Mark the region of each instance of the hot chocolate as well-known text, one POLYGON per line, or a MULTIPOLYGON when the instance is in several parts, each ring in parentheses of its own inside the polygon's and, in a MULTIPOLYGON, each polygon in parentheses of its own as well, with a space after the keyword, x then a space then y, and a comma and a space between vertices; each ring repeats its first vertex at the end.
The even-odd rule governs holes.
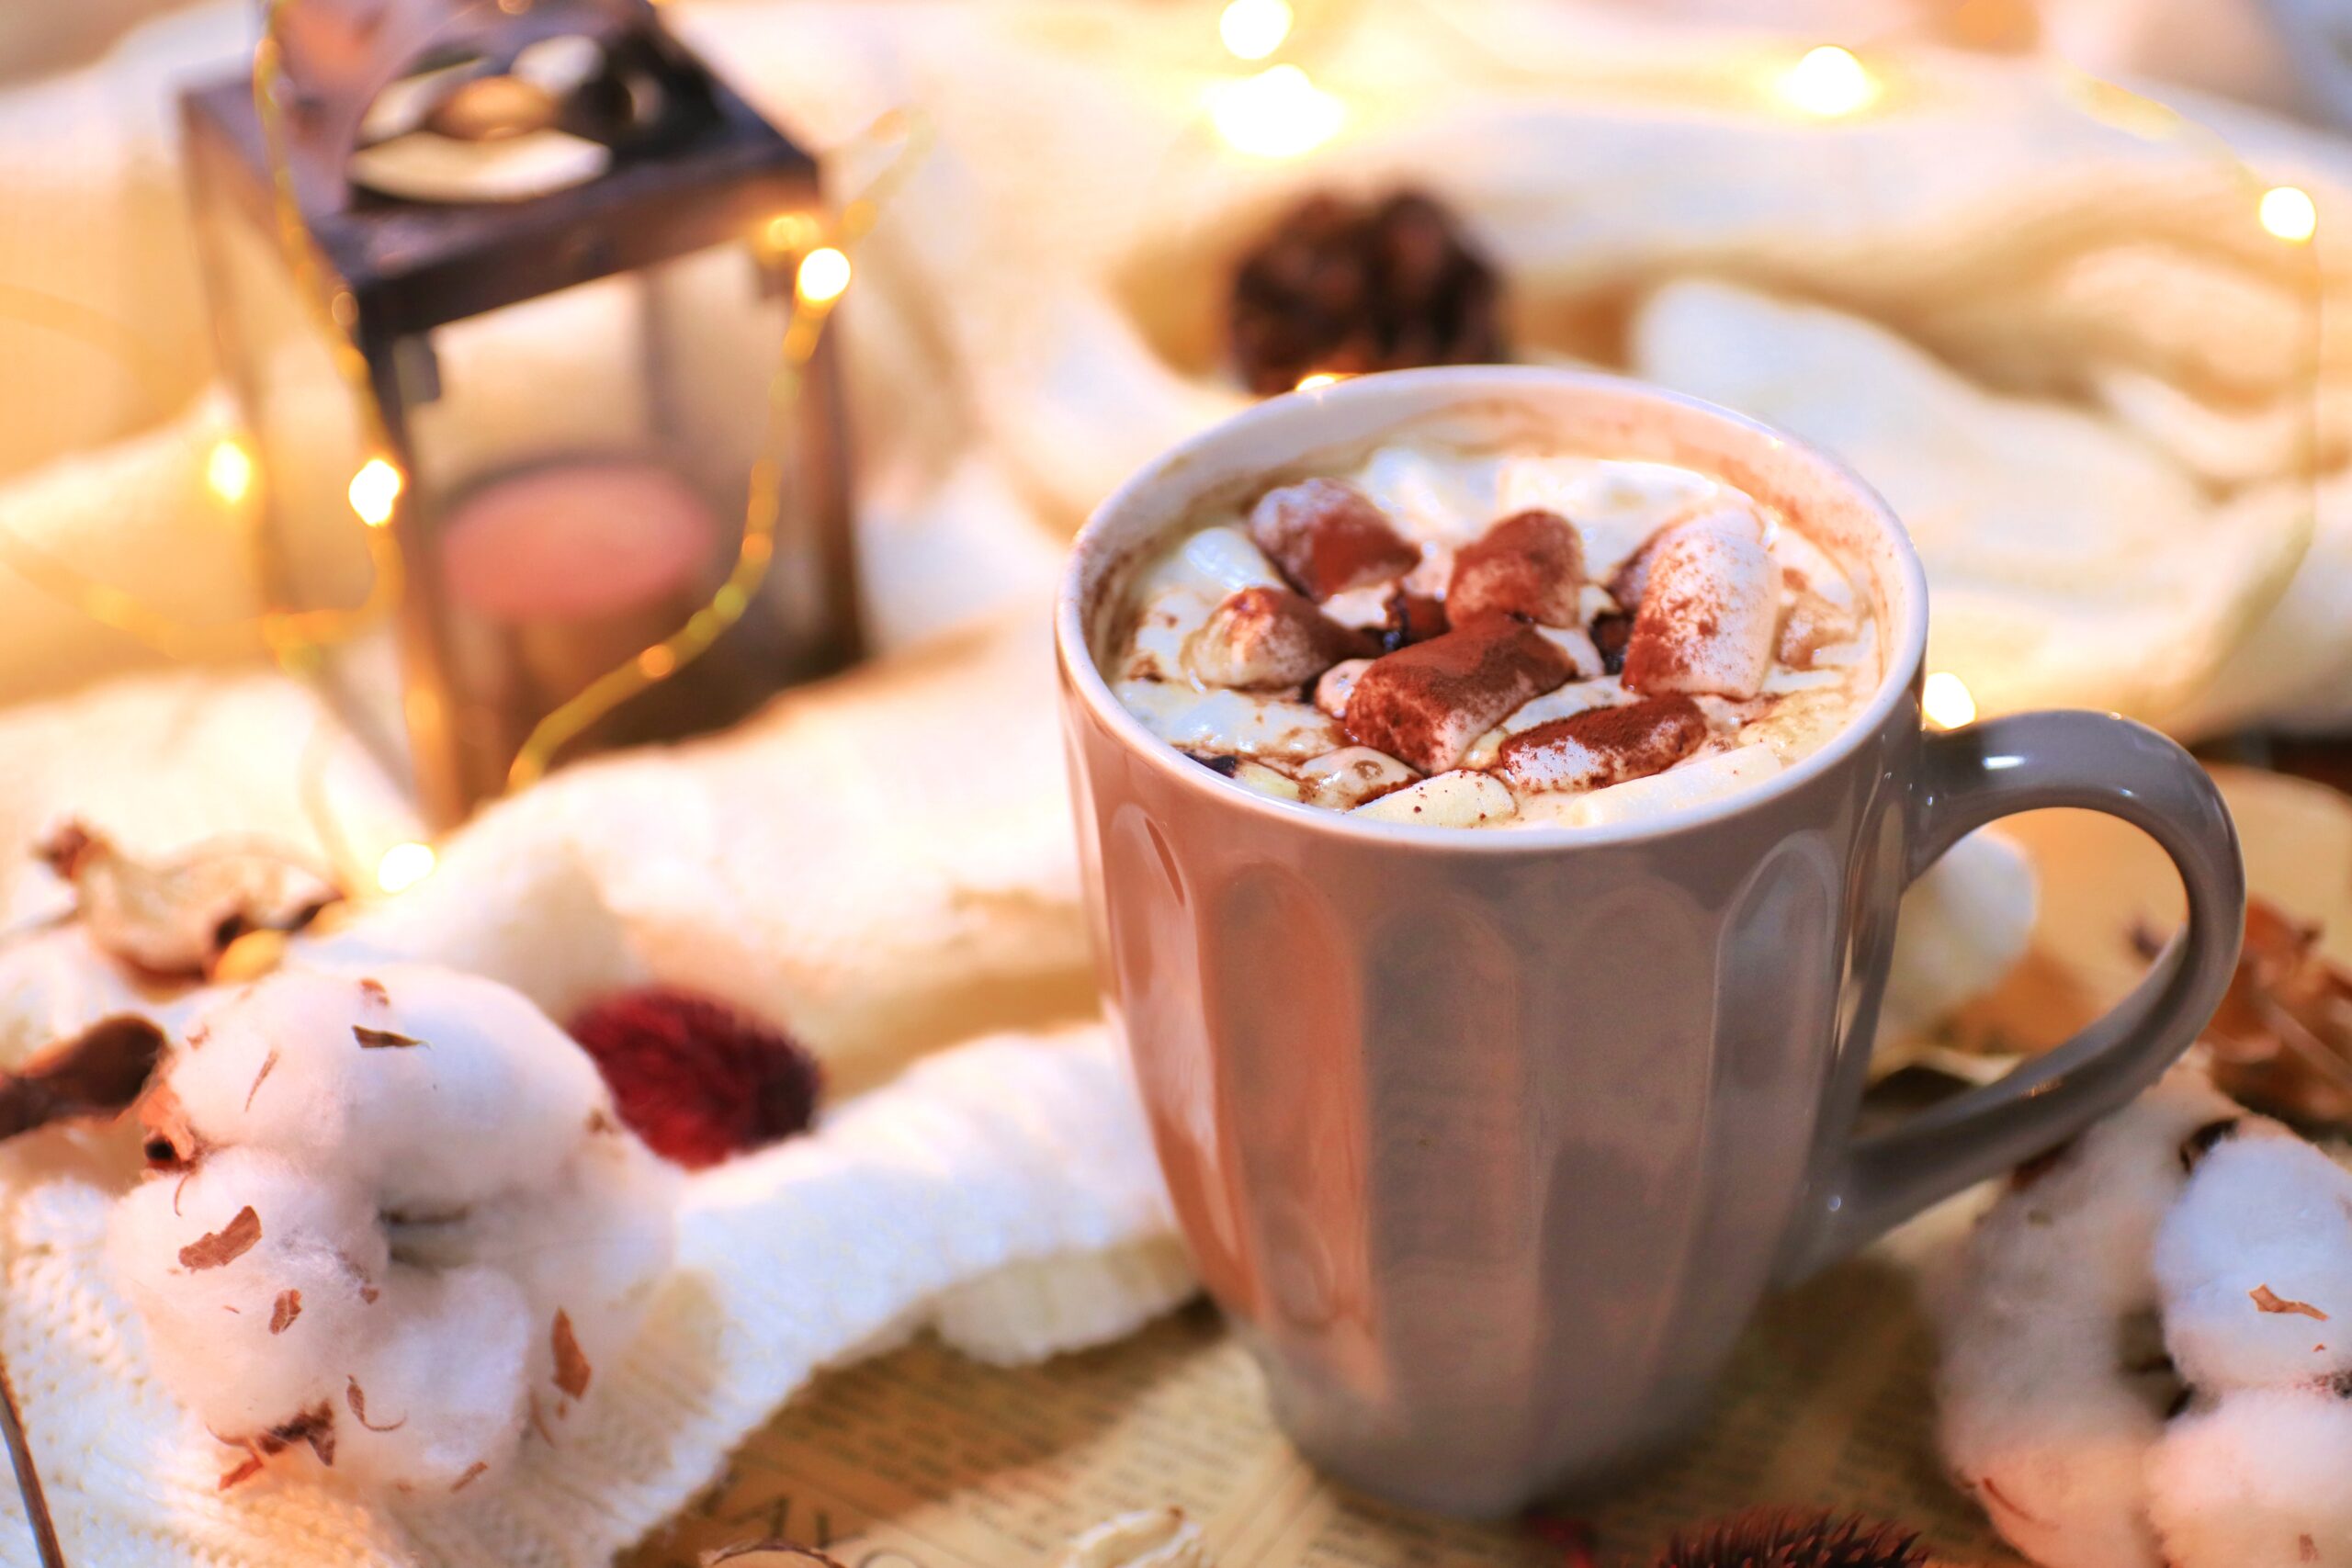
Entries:
POLYGON ((1767 779, 1827 742, 1867 701, 1882 672, 1872 610, 1852 577, 1792 521, 1707 474, 1653 462, 1551 455, 1489 455, 1409 442, 1382 447, 1351 471, 1280 483, 1197 516, 1134 574, 1101 662, 1123 704, 1157 736, 1241 785, 1275 797, 1388 821, 1453 827, 1573 827, 1617 821, 1696 804, 1767 779))

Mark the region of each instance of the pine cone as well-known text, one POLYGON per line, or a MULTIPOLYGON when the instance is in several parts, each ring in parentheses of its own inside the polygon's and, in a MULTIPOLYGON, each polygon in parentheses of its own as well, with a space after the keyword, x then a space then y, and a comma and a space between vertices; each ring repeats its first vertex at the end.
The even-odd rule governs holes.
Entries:
POLYGON ((1242 260, 1234 278, 1229 307, 1230 351, 1250 389, 1262 395, 1289 391, 1306 375, 1321 372, 1351 374, 1428 365, 1493 362, 1508 356, 1500 324, 1499 276, 1462 233, 1451 212, 1426 194, 1402 190, 1373 204, 1351 204, 1328 195, 1313 196, 1290 211, 1242 260))
POLYGON ((1712 1526, 1689 1538, 1676 1537, 1657 1568, 1928 1568, 1928 1559, 1914 1532, 1890 1525, 1873 1524, 1854 1517, 1838 1517, 1822 1513, 1765 1508, 1747 1512, 1712 1526))

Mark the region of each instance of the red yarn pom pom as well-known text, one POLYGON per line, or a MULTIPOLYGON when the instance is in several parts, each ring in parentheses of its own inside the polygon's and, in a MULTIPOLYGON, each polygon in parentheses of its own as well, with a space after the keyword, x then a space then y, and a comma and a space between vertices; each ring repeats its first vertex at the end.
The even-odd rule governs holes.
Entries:
POLYGON ((594 1001, 573 1020, 570 1032, 595 1062, 613 1095, 618 1118, 659 1156, 695 1170, 803 1132, 813 1122, 822 1078, 816 1059, 790 1037, 713 998, 674 987, 655 986, 617 993, 594 1001))

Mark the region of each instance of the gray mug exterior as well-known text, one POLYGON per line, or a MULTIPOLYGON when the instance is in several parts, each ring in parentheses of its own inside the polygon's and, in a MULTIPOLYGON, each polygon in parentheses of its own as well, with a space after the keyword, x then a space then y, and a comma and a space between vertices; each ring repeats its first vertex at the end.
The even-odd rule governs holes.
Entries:
POLYGON ((1057 618, 1063 705, 1084 867, 1108 1009, 1130 1050, 1172 1201, 1204 1282, 1253 1349, 1284 1430, 1326 1472, 1387 1499, 1464 1515, 1495 1516, 1565 1488, 1592 1487, 1686 1433, 1758 1300, 1943 1196, 2048 1148, 2144 1088, 2190 1043, 2227 985, 2243 913, 2235 835, 2209 780, 2171 741, 2110 716, 2043 713, 1923 737, 1917 700, 1925 643, 1926 585, 1900 527, 1869 489, 1827 458, 1737 415, 1630 382, 1560 371, 1475 367, 1374 376, 1266 403, 1171 452, 1110 499, 1080 536, 1057 618), (1796 519, 1870 585, 1887 669, 1872 702, 1823 750, 1731 799, 1606 829, 1479 831, 1379 825, 1254 795, 1159 743, 1117 705, 1091 658, 1126 568, 1208 497, 1315 468, 1403 433, 1673 461, 1721 476, 1796 519), (1967 829, 2040 805, 2087 806, 2129 817, 2171 851, 2190 893, 2191 920, 2132 1000, 2062 1050, 1888 1136, 1856 1144, 1852 1131, 1904 886, 1967 829))

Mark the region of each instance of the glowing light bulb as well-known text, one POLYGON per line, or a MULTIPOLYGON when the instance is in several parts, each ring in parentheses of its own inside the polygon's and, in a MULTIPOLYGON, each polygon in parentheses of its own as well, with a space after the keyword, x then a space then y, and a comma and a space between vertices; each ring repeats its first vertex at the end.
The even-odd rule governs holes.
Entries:
POLYGON ((1306 391, 1335 384, 1345 378, 1340 372, 1317 371, 1303 376, 1296 384, 1295 390, 1306 391))
POLYGON ((815 218, 808 213, 794 212, 779 215, 770 220, 763 229, 763 239, 770 249, 779 254, 794 254, 808 248, 820 236, 820 227, 815 218))
POLYGON ((1877 81, 1850 51, 1826 44, 1814 49, 1781 75, 1776 85, 1779 96, 1797 110, 1821 118, 1838 118, 1856 112, 1877 99, 1881 90, 1877 81))
POLYGON ((381 527, 390 522, 404 483, 400 471, 389 462, 379 457, 368 459, 355 475, 346 492, 349 503, 363 523, 372 527, 381 527))
POLYGON ((796 292, 804 304, 827 304, 840 298, 849 286, 852 275, 851 261, 842 250, 828 246, 810 251, 801 263, 796 277, 796 292))
POLYGON ((1242 152, 1267 158, 1293 157, 1320 145, 1339 130, 1347 114, 1340 99, 1316 86, 1300 67, 1285 63, 1242 80, 1212 84, 1207 96, 1214 127, 1228 144, 1242 152))
POLYGON ((1259 61, 1273 53, 1289 35, 1294 22, 1294 12, 1286 0, 1231 0, 1219 17, 1219 35, 1227 49, 1234 55, 1247 61, 1259 61))
POLYGON ((2266 191, 2260 199, 2258 219, 2266 231, 2285 242, 2298 243, 2309 241, 2315 233, 2317 220, 2315 205, 2306 191, 2293 186, 2279 186, 2266 191))
POLYGON ((1977 714, 1976 705, 1967 686, 1959 676, 1947 671, 1928 673, 1923 685, 1922 705, 1928 721, 1939 728, 1952 729, 1973 722, 1977 714))
POLYGON ((242 444, 234 438, 221 438, 210 450, 206 464, 206 483, 220 500, 233 505, 243 501, 251 491, 255 472, 255 462, 242 444))
POLYGON ((421 842, 411 841, 397 844, 387 850, 379 862, 376 875, 379 887, 387 894, 396 894, 418 884, 432 873, 436 863, 436 855, 430 846, 421 842))

